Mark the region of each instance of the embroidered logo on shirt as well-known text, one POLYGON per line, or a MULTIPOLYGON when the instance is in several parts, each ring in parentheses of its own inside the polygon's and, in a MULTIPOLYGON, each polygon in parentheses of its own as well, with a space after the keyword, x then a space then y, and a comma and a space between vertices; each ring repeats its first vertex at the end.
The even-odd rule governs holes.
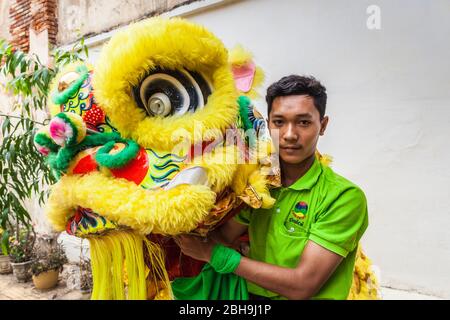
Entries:
POLYGON ((299 201, 291 211, 291 217, 289 218, 289 222, 291 222, 301 226, 303 226, 304 220, 306 216, 308 208, 307 202, 299 201))

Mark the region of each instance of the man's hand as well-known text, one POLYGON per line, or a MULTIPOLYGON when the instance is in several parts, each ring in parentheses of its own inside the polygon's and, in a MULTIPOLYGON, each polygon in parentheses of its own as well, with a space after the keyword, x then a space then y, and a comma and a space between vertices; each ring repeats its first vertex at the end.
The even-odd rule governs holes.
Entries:
POLYGON ((198 260, 202 261, 209 262, 211 257, 213 247, 214 247, 215 243, 211 241, 206 238, 202 238, 197 236, 185 235, 178 236, 174 236, 174 240, 180 248, 183 253, 184 254, 198 260))
POLYGON ((244 234, 247 230, 247 226, 239 223, 232 218, 231 218, 218 228, 217 228, 210 233, 210 238, 216 242, 218 242, 230 247, 234 246, 239 237, 244 234))

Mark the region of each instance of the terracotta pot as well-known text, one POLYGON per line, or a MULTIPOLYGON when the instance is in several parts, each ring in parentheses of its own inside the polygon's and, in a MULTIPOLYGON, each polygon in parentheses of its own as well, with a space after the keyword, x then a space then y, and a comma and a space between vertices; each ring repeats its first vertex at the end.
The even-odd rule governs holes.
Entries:
POLYGON ((57 270, 48 270, 50 271, 43 272, 37 275, 37 276, 33 275, 32 279, 34 284, 37 289, 48 289, 52 288, 56 286, 58 282, 59 271, 57 270))
POLYGON ((30 281, 32 275, 31 274, 31 267, 32 261, 26 261, 28 262, 16 263, 11 262, 10 264, 12 265, 13 273, 18 281, 19 282, 25 282, 30 281))
POLYGON ((8 274, 12 273, 12 269, 9 256, 5 255, 0 255, 0 274, 8 274))

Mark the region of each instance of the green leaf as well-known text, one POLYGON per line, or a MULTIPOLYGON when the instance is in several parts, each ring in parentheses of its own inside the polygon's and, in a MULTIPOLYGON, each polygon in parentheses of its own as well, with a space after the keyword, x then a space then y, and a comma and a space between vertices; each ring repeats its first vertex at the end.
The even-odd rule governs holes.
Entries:
POLYGON ((8 222, 8 215, 9 211, 8 208, 4 208, 2 211, 1 220, 1 225, 2 229, 6 229, 6 226, 8 222))
POLYGON ((11 143, 9 150, 10 159, 11 158, 14 162, 14 159, 16 154, 15 152, 16 148, 16 144, 15 143, 11 143))
POLYGON ((10 119, 9 117, 5 117, 5 120, 3 121, 2 128, 2 136, 5 137, 7 132, 10 130, 10 119))
POLYGON ((1 248, 3 255, 8 255, 9 253, 9 237, 10 235, 8 230, 3 230, 3 232, 1 240, 1 248))

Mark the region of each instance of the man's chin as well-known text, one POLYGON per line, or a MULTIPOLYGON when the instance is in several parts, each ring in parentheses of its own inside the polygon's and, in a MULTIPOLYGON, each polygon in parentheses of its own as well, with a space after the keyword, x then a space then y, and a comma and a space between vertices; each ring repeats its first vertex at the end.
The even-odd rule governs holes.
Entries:
POLYGON ((280 160, 286 164, 294 165, 298 165, 304 162, 311 157, 311 156, 300 153, 302 154, 296 153, 292 154, 291 152, 288 152, 280 150, 280 160))
POLYGON ((283 160, 281 161, 287 164, 291 164, 293 165, 303 163, 301 162, 305 160, 305 157, 303 156, 293 155, 282 153, 280 155, 280 159, 283 160))

